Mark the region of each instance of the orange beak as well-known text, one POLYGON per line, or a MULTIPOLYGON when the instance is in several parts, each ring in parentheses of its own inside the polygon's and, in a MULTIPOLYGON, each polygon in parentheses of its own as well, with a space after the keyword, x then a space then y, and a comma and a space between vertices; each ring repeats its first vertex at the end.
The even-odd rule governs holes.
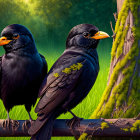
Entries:
POLYGON ((110 37, 108 34, 102 31, 98 31, 94 36, 91 36, 91 38, 96 39, 102 39, 110 37))
POLYGON ((0 46, 6 45, 7 44, 11 42, 13 40, 9 40, 5 37, 1 37, 0 40, 0 46))

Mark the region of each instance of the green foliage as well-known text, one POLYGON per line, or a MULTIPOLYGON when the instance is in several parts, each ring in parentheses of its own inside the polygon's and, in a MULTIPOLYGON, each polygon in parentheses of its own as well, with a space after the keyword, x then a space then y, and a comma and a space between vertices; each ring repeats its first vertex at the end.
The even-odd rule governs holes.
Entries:
POLYGON ((111 33, 112 35, 112 32, 110 26, 109 21, 113 21, 113 25, 114 24, 114 20, 112 14, 116 9, 116 4, 115 0, 112 1, 112 2, 104 0, 99 1, 97 0, 87 0, 89 1, 81 0, 68 0, 70 1, 64 0, 11 0, 13 1, 5 0, 0 0, 0 16, 1 20, 0 25, 0 30, 1 30, 6 26, 9 24, 18 23, 18 24, 22 24, 26 26, 30 29, 34 36, 37 43, 42 44, 43 47, 45 43, 46 45, 45 47, 51 46, 52 49, 55 49, 55 45, 58 44, 59 46, 64 45, 58 49, 64 49, 65 45, 65 41, 68 33, 72 27, 78 24, 85 23, 95 24, 95 25, 99 27, 99 29, 105 31, 110 34, 111 33))

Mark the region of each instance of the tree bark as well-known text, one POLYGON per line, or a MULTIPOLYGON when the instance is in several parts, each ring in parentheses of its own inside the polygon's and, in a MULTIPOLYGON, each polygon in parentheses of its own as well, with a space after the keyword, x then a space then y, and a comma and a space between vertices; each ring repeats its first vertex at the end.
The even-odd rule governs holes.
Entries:
MULTIPOLYGON (((80 126, 73 129, 70 129, 66 124, 66 120, 59 119, 55 121, 53 131, 53 136, 80 136, 83 132, 88 138, 92 136, 97 137, 102 137, 106 136, 107 137, 111 136, 124 137, 140 137, 140 120, 139 120, 132 118, 130 119, 96 119, 90 120, 92 119, 87 120, 83 120, 80 122, 80 126)), ((18 120, 14 125, 12 124, 11 123, 9 127, 3 127, 3 121, 5 120, 0 120, 0 137, 19 137, 23 136, 25 137, 29 137, 28 130, 30 126, 30 122, 29 121, 26 128, 24 125, 25 121, 23 120, 18 120)))
POLYGON ((140 1, 132 0, 117 0, 117 7, 118 17, 115 28, 115 37, 112 48, 111 55, 111 60, 110 69, 107 86, 104 92, 100 103, 90 118, 94 119, 95 118, 119 118, 123 117, 128 118, 136 116, 140 111, 140 105, 139 101, 140 97, 140 46, 140 37, 139 33, 140 27, 140 1))

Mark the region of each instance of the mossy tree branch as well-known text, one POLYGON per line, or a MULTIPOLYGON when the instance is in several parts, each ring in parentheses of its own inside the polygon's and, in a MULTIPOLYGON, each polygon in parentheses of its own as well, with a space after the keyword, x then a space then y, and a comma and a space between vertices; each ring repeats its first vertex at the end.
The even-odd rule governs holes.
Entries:
MULTIPOLYGON (((53 130, 53 136, 80 136, 83 132, 84 134, 84 136, 89 138, 90 137, 92 136, 97 137, 102 137, 106 136, 110 137, 111 136, 124 137, 128 136, 127 137, 139 136, 140 138, 140 120, 137 120, 132 118, 130 119, 96 119, 90 120, 92 119, 87 120, 83 120, 80 122, 80 126, 75 128, 72 131, 66 124, 66 120, 59 119, 55 121, 55 122, 53 130)), ((10 124, 10 127, 3 127, 3 121, 5 120, 0 120, 0 137, 19 137, 23 136, 25 137, 29 137, 28 130, 30 126, 30 122, 29 121, 26 128, 24 125, 25 121, 24 120, 20 120, 16 122, 16 125, 10 124)), ((82 137, 79 138, 82 139, 82 137)))

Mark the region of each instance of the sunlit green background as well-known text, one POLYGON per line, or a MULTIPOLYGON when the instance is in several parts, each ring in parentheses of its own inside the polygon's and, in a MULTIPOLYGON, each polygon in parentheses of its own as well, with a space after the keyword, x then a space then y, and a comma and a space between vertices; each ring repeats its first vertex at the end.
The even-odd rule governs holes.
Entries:
MULTIPOLYGON (((101 31, 104 31, 111 35, 112 33, 110 25, 110 21, 112 21, 114 27, 114 20, 113 13, 116 12, 116 0, 10 0, 0 0, 0 31, 6 26, 10 24, 14 24, 16 23, 21 24, 27 27, 32 33, 35 39, 37 48, 39 52, 43 54, 48 62, 49 69, 55 61, 61 54, 65 48, 65 41, 67 37, 68 33, 72 27, 78 24, 85 23, 93 24, 97 26, 101 31)), ((75 108, 73 110, 74 113, 80 117, 84 118, 88 118, 97 106, 107 83, 107 77, 109 69, 110 59, 110 54, 112 43, 112 38, 108 38, 100 41, 98 48, 99 59, 100 65, 100 71, 98 77, 94 86, 84 101, 75 108)), ((23 120, 28 119, 28 115, 24 107, 25 106, 19 106, 13 108, 10 113, 11 119, 23 120)), ((7 117, 5 108, 0 100, 0 119, 4 119, 7 117)), ((21 138, 0 138, 0 140, 19 140, 17 139, 24 140, 30 138, 21 138)), ((61 137, 59 138, 51 138, 54 140, 69 140, 73 138, 61 137)), ((71 118, 72 116, 68 113, 59 117, 60 118, 71 118)), ((31 112, 32 117, 35 119, 36 115, 33 108, 31 112)), ((0 47, 0 54, 2 55, 5 51, 0 47)))

